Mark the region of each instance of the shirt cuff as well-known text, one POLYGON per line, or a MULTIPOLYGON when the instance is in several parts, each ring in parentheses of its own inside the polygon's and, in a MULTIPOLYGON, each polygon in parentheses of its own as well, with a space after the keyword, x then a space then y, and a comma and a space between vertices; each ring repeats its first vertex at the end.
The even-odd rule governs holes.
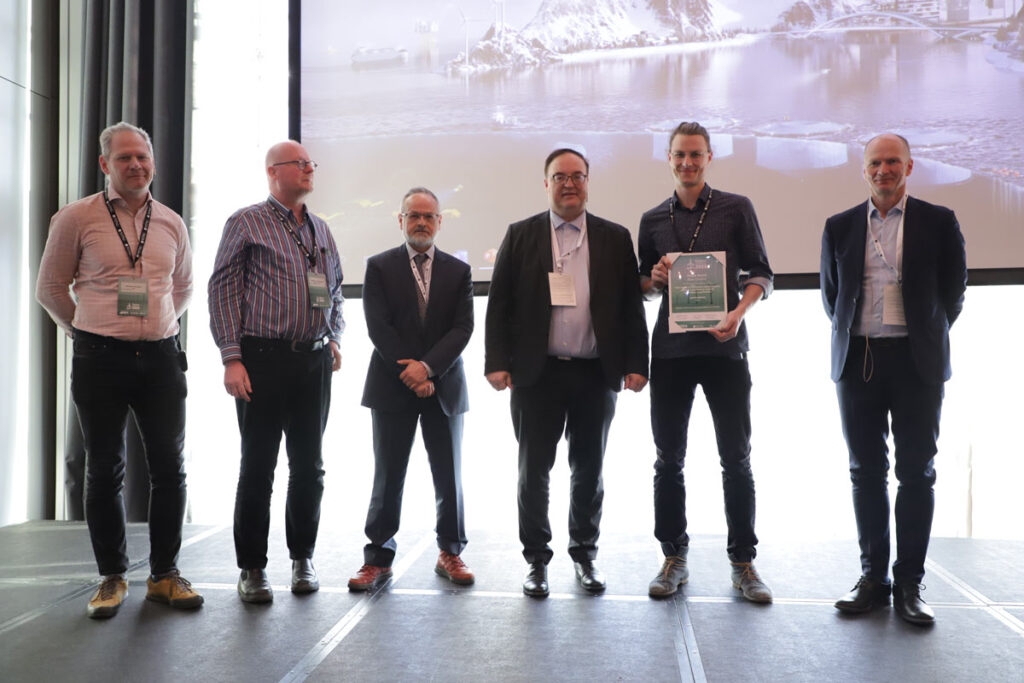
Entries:
POLYGON ((220 351, 223 365, 234 360, 241 360, 242 358, 241 348, 239 343, 228 343, 221 347, 220 351))
POLYGON ((430 366, 425 362, 424 361, 420 361, 425 368, 426 369, 428 378, 433 377, 434 373, 430 366))

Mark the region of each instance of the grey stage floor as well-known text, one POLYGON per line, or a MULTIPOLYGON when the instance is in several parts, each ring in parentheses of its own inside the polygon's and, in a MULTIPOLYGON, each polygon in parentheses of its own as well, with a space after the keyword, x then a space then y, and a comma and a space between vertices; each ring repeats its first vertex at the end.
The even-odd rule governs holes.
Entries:
MULTIPOLYGON (((610 584, 605 596, 587 596, 573 583, 571 561, 560 551, 550 566, 552 594, 546 601, 524 597, 519 586, 525 569, 515 540, 476 531, 465 557, 478 576, 475 587, 455 588, 432 573, 436 550, 429 530, 403 532, 394 581, 373 595, 348 592, 346 579, 360 564, 362 539, 355 533, 322 533, 316 560, 323 587, 319 593, 298 598, 286 590, 289 568, 281 530, 272 531, 271 575, 276 599, 270 606, 243 605, 236 596, 231 528, 188 526, 179 566, 207 598, 202 609, 182 613, 144 600, 146 569, 141 561, 132 565, 129 599, 115 619, 94 622, 85 616, 85 604, 96 582, 86 528, 79 523, 35 522, 0 529, 0 681, 430 681, 899 681, 1024 681, 1024 542, 933 539, 924 594, 939 616, 931 630, 905 624, 888 608, 857 619, 840 616, 831 605, 856 579, 853 541, 762 547, 757 565, 777 596, 774 605, 758 606, 743 602, 731 587, 721 536, 694 537, 690 553, 691 579, 683 593, 668 602, 648 599, 645 589, 660 560, 650 537, 605 534, 599 563, 610 584)), ((128 542, 133 560, 146 557, 146 527, 132 525, 128 542)))

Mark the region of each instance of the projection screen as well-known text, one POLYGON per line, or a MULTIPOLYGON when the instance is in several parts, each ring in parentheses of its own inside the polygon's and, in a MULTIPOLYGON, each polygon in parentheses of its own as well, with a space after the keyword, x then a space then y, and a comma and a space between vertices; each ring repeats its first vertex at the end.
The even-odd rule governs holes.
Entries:
POLYGON ((816 274, 824 218, 868 198, 861 170, 863 144, 878 132, 895 131, 910 139, 915 165, 907 186, 911 195, 955 208, 966 237, 970 269, 1024 269, 1024 40, 1019 3, 1009 0, 930 0, 891 2, 739 0, 461 0, 454 2, 415 0, 344 1, 302 0, 301 5, 301 140, 319 167, 310 206, 329 221, 343 255, 346 284, 362 283, 365 257, 400 243, 397 219, 399 200, 410 186, 428 186, 440 196, 444 215, 437 245, 469 262, 477 282, 488 281, 495 253, 508 224, 546 209, 542 165, 547 152, 565 145, 582 150, 591 162, 589 210, 636 230, 642 212, 668 197, 673 187, 667 159, 668 134, 680 120, 700 121, 711 131, 714 157, 707 177, 712 186, 752 198, 776 274, 816 274))

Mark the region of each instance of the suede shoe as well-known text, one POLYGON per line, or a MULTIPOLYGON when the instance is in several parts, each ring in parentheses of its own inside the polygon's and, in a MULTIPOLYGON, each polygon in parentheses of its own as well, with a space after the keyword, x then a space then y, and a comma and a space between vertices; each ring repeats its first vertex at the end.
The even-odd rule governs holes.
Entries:
POLYGON ((190 582, 182 577, 177 569, 157 577, 151 575, 147 580, 147 587, 146 600, 167 604, 174 608, 184 609, 197 608, 205 602, 203 596, 193 588, 190 582))
POLYGON ((898 615, 906 621, 916 625, 929 626, 935 623, 935 615, 933 611, 920 596, 921 590, 925 587, 916 583, 910 583, 904 584, 894 583, 892 587, 893 602, 894 608, 898 615))
POLYGON ((576 578, 581 587, 588 592, 593 593, 598 593, 603 592, 606 588, 606 582, 601 572, 597 568, 591 560, 582 560, 574 563, 576 578))
POLYGON ((545 597, 549 595, 549 587, 547 577, 546 564, 542 561, 538 561, 530 564, 530 568, 523 582, 523 592, 527 595, 533 597, 545 597))
POLYGON ((649 596, 657 598, 668 597, 676 593, 679 587, 688 582, 689 572, 687 565, 687 560, 685 556, 672 555, 674 556, 666 556, 658 575, 649 583, 649 596))
POLYGON ((392 575, 392 571, 391 567, 387 567, 364 564, 358 571, 356 576, 351 578, 348 582, 348 587, 350 591, 367 591, 378 587, 384 584, 392 575))
POLYGON ((435 573, 458 585, 472 585, 475 580, 474 573, 465 565, 460 556, 441 550, 435 568, 435 573))
POLYGON ((318 577, 311 558, 297 559, 292 561, 292 569, 291 592, 295 594, 306 594, 318 591, 320 587, 318 577))
POLYGON ((273 601, 273 592, 265 570, 266 569, 243 569, 240 574, 237 589, 240 598, 243 602, 252 603, 268 603, 273 601))
POLYGON ((87 610, 87 615, 93 619, 108 618, 114 616, 127 596, 128 584, 122 575, 110 575, 104 577, 88 603, 87 610))
POLYGON ((757 603, 771 603, 773 598, 771 591, 759 576, 752 562, 731 562, 732 568, 731 575, 733 587, 742 591, 743 597, 749 601, 757 603))
POLYGON ((873 579, 867 576, 861 576, 852 590, 843 596, 834 604, 835 608, 845 613, 858 614, 869 612, 876 607, 886 606, 890 603, 891 584, 873 579))

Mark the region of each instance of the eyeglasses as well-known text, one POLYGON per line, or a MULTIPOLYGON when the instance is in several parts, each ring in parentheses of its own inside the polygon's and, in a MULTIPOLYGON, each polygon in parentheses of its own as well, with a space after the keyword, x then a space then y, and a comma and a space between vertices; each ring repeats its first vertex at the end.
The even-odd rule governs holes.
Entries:
POLYGON ((271 165, 273 166, 290 165, 294 165, 301 171, 305 171, 307 167, 314 170, 319 166, 316 162, 309 160, 291 160, 289 161, 278 162, 271 165))
POLYGON ((430 213, 408 212, 404 212, 401 214, 408 222, 413 223, 417 222, 421 219, 428 223, 434 223, 438 218, 440 214, 430 213))
POLYGON ((572 174, 556 173, 551 176, 551 180, 558 185, 564 185, 568 180, 572 180, 574 185, 580 185, 587 180, 588 176, 583 173, 577 172, 572 174))

